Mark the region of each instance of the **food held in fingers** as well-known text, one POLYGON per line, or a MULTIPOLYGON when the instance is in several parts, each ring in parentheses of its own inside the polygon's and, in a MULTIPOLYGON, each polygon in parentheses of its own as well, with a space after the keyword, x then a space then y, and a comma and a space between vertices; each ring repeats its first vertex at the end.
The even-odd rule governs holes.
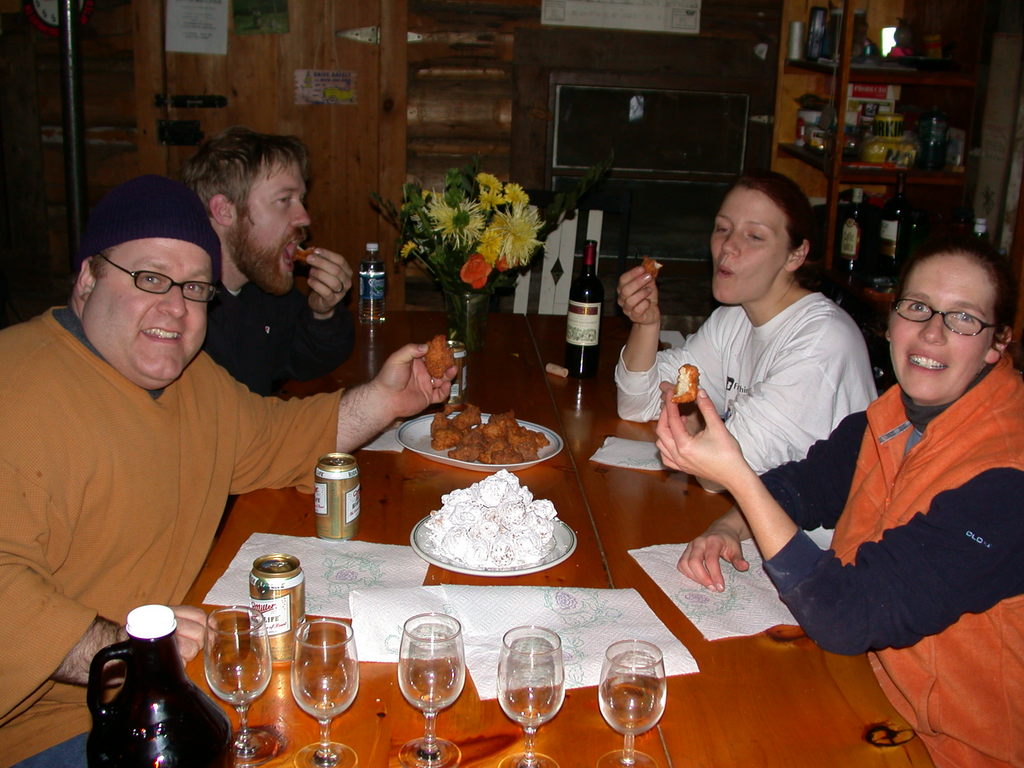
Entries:
POLYGON ((316 248, 312 246, 308 248, 297 247, 295 251, 293 258, 295 262, 306 264, 308 259, 308 256, 316 252, 316 248))
POLYGON ((424 359, 428 373, 434 378, 442 378, 447 370, 455 364, 454 353, 447 343, 447 338, 440 334, 433 337, 428 344, 428 350, 424 359))
POLYGON ((699 384, 699 370, 694 366, 690 364, 685 364, 679 367, 674 393, 672 397, 672 401, 678 403, 690 403, 695 401, 699 384))
POLYGON ((642 260, 641 265, 648 274, 656 278, 659 270, 664 266, 659 262, 645 255, 642 260))

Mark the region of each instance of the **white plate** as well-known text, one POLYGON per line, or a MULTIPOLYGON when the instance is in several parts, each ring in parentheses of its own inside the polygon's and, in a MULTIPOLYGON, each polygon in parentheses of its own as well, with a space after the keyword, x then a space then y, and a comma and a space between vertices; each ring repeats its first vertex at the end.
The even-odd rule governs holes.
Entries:
MULTIPOLYGON (((431 447, 430 425, 435 415, 427 414, 406 422, 398 429, 397 440, 402 446, 429 459, 448 465, 484 472, 496 472, 501 469, 513 471, 530 467, 559 453, 563 447, 563 442, 560 436, 550 429, 527 421, 517 420, 521 426, 541 433, 547 437, 549 444, 538 451, 538 458, 534 460, 515 464, 486 464, 479 462, 470 462, 449 458, 446 450, 438 451, 431 447)), ((489 420, 490 414, 481 414, 481 420, 485 423, 489 420)))
POLYGON ((412 531, 409 541, 415 553, 429 563, 453 572, 470 575, 501 577, 525 575, 545 570, 562 562, 572 555, 577 545, 577 539, 573 530, 561 520, 556 520, 553 533, 554 537, 554 545, 545 558, 540 562, 532 565, 507 568, 476 569, 450 560, 436 553, 424 528, 429 516, 417 522, 412 531))

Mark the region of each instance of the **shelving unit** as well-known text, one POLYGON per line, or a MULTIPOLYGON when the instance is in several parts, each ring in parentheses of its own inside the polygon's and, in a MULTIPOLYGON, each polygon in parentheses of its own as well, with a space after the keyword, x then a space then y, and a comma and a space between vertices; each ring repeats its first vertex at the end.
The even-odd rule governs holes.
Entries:
MULTIPOLYGON (((976 107, 976 74, 985 3, 966 4, 958 0, 904 0, 902 11, 897 14, 909 22, 919 41, 922 34, 939 33, 944 42, 953 42, 956 68, 945 70, 921 70, 890 63, 874 66, 849 65, 853 44, 853 24, 843 23, 837 62, 788 61, 782 69, 782 76, 824 75, 826 91, 837 111, 837 122, 841 132, 849 83, 901 85, 900 105, 914 104, 924 110, 936 105, 949 115, 951 126, 964 129, 967 134, 966 149, 970 147, 976 107)), ((907 194, 913 206, 937 213, 933 226, 943 227, 952 208, 963 203, 965 174, 960 170, 927 171, 844 161, 839 151, 829 154, 780 140, 777 145, 778 155, 794 159, 820 173, 825 183, 826 224, 824 249, 826 266, 831 267, 837 227, 837 216, 840 192, 849 186, 881 187, 890 194, 900 171, 907 174, 907 194)), ((851 20, 859 0, 840 0, 844 20, 851 20)), ((877 39, 878 31, 872 28, 871 35, 877 39)))

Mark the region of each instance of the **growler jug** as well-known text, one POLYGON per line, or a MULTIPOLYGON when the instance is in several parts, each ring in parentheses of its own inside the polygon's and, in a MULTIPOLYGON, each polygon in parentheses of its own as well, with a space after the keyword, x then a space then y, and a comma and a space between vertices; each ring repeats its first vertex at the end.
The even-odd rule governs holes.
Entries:
POLYGON ((91 661, 86 700, 94 721, 87 742, 88 767, 135 768, 158 766, 165 768, 226 768, 233 763, 230 745, 230 722, 222 709, 188 679, 174 639, 176 620, 171 608, 160 605, 145 605, 130 611, 127 622, 129 640, 102 648, 91 661), (105 701, 103 680, 105 666, 114 660, 124 663, 124 684, 109 701, 105 701))

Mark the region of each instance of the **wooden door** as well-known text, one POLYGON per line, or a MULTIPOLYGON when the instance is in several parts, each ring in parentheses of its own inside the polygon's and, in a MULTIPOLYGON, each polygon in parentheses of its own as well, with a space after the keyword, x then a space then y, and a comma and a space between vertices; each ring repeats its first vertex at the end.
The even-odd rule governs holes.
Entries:
MULTIPOLYGON (((158 131, 158 121, 197 121, 205 138, 233 125, 244 125, 257 131, 297 135, 309 146, 311 160, 311 176, 307 201, 312 220, 312 241, 344 254, 355 267, 368 241, 379 241, 385 257, 392 258, 395 235, 372 209, 370 195, 374 190, 396 199, 405 173, 405 76, 406 0, 361 0, 357 2, 334 2, 330 0, 280 0, 288 10, 288 32, 264 34, 236 34, 234 21, 229 17, 227 55, 164 53, 163 34, 165 0, 134 0, 135 61, 140 171, 178 176, 183 162, 196 148, 162 143, 158 131), (345 93, 335 94, 340 103, 296 103, 296 71, 315 70, 350 73, 354 79, 352 102, 345 93), (155 101, 157 96, 224 96, 225 107, 181 107, 155 101)), ((399 307, 405 302, 402 281, 393 279, 389 298, 399 307)))

